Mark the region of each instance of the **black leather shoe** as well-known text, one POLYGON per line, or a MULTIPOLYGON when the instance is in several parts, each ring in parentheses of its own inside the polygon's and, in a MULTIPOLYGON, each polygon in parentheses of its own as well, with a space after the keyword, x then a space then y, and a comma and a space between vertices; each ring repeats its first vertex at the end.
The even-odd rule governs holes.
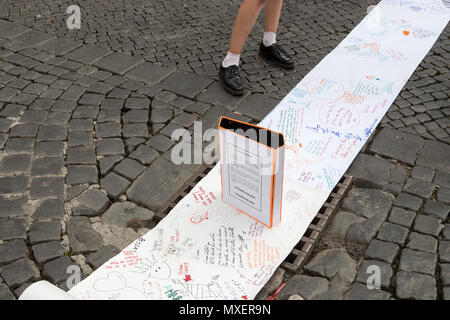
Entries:
POLYGON ((259 51, 259 55, 263 58, 267 60, 272 61, 279 66, 285 69, 294 69, 294 62, 291 56, 286 52, 285 52, 283 48, 276 43, 272 44, 272 45, 267 47, 261 42, 259 51))
POLYGON ((225 68, 222 66, 220 66, 219 73, 219 78, 226 91, 234 95, 240 96, 243 95, 243 90, 244 92, 242 80, 239 74, 238 66, 232 64, 232 66, 225 68))

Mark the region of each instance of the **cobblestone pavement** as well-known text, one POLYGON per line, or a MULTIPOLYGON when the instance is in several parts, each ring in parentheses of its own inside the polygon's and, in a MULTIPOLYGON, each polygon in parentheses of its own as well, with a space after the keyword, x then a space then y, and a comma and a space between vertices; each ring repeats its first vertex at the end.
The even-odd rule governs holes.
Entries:
MULTIPOLYGON (((227 51, 233 24, 241 0, 225 1, 220 0, 204 1, 171 0, 165 1, 133 0, 113 0, 109 1, 87 0, 80 1, 66 0, 3 0, 6 10, 0 14, 6 18, 49 33, 57 36, 80 40, 87 44, 91 43, 114 50, 140 57, 163 66, 172 67, 210 77, 216 78, 217 70, 227 51), (78 31, 68 30, 66 26, 66 8, 72 4, 79 4, 82 11, 82 28, 78 31)), ((279 42, 291 53, 297 55, 297 70, 290 72, 284 71, 273 65, 263 64, 257 54, 257 49, 263 33, 263 22, 262 15, 244 49, 242 62, 242 74, 250 89, 255 92, 265 93, 272 97, 281 98, 314 66, 342 40, 364 16, 368 5, 378 1, 342 0, 306 0, 302 1, 286 0, 278 34, 279 42)))
MULTIPOLYGON (((259 41, 262 26, 256 28, 247 46, 243 66, 249 89, 243 97, 230 97, 224 93, 215 79, 215 66, 223 58, 238 2, 200 1, 184 6, 182 1, 83 1, 81 7, 87 9, 79 32, 68 31, 65 26, 67 1, 1 1, 0 25, 0 299, 15 299, 33 280, 46 279, 65 287, 67 265, 77 263, 86 275, 154 225, 154 214, 199 166, 176 166, 170 160, 172 130, 183 127, 192 130, 194 121, 202 120, 204 129, 215 126, 220 115, 231 115, 245 121, 258 122, 276 105, 281 97, 291 88, 361 20, 368 4, 363 1, 286 1, 279 39, 296 57, 299 67, 289 74, 258 61, 252 49, 259 41), (142 189, 151 195, 145 199, 140 197, 142 189), (223 31, 217 29, 218 21, 224 21, 223 31)), ((383 298, 449 299, 450 277, 449 237, 450 179, 449 31, 448 27, 409 81, 366 147, 349 170, 356 181, 306 267, 293 276, 280 268, 258 297, 263 299, 288 278, 290 279, 278 298, 333 299, 383 298), (367 267, 375 264, 381 268, 382 290, 368 290, 365 284, 367 267)))

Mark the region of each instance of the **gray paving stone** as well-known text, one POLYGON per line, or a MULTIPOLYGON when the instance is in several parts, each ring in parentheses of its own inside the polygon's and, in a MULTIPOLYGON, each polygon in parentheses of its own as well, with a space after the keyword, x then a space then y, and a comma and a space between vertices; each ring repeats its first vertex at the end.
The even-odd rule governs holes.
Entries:
POLYGON ((63 152, 64 146, 62 141, 53 141, 51 142, 42 142, 36 143, 36 146, 34 152, 35 156, 40 157, 46 157, 44 156, 53 157, 63 156, 63 152))
POLYGON ((97 106, 89 106, 81 105, 83 106, 78 106, 74 111, 72 117, 72 118, 89 119, 95 119, 97 116, 99 112, 99 107, 97 106))
MULTIPOLYGON (((99 113, 98 115, 97 122, 120 122, 121 120, 121 113, 119 109, 102 109, 99 113)), ((116 100, 118 99, 113 99, 116 100)))
POLYGON ((32 215, 33 219, 38 220, 43 219, 41 220, 48 219, 62 219, 65 213, 64 208, 64 203, 62 199, 48 199, 44 201, 36 208, 36 209, 32 215))
POLYGON ((86 88, 81 86, 75 85, 71 85, 67 90, 66 89, 60 98, 60 99, 65 100, 76 102, 86 91, 86 88))
POLYGON ((359 271, 357 275, 356 281, 363 283, 365 285, 367 285, 368 280, 370 281, 369 277, 374 273, 370 268, 377 267, 380 269, 380 282, 381 288, 386 289, 390 288, 390 283, 393 275, 393 271, 391 265, 385 262, 380 261, 376 260, 363 260, 359 267, 359 271))
POLYGON ((68 131, 71 132, 92 132, 94 127, 93 121, 90 119, 73 119, 69 121, 68 131))
POLYGON ((171 148, 174 144, 174 142, 166 137, 166 136, 161 135, 157 135, 152 137, 148 140, 146 144, 160 152, 165 152, 171 148))
POLYGON ((409 228, 411 227, 416 217, 416 213, 414 211, 406 210, 401 208, 395 207, 393 207, 389 216, 389 221, 400 225, 409 228))
POLYGON ((445 224, 441 234, 443 238, 443 239, 448 240, 450 240, 450 224, 445 224))
POLYGON ((356 264, 354 260, 350 257, 344 249, 337 248, 333 249, 325 250, 317 254, 305 267, 305 269, 313 274, 328 278, 329 280, 333 279, 337 279, 348 282, 352 282, 356 275, 356 264))
POLYGON ((29 232, 29 240, 31 244, 34 244, 42 242, 46 242, 56 240, 54 241, 59 241, 61 236, 61 224, 59 220, 51 220, 49 221, 35 221, 30 225, 29 232))
POLYGON ((375 239, 373 239, 370 243, 368 247, 365 252, 365 257, 369 259, 378 260, 384 261, 391 264, 399 252, 399 246, 396 244, 375 239))
POLYGON ((450 300, 450 287, 447 287, 443 288, 443 299, 446 300, 450 300))
POLYGON ((10 137, 37 137, 38 127, 40 127, 36 124, 18 124, 10 128, 10 137))
POLYGON ((105 263, 111 258, 117 255, 120 251, 119 249, 111 245, 100 248, 98 251, 88 254, 86 257, 86 262, 95 270, 102 266, 105 263))
POLYGON ((436 173, 435 182, 436 184, 442 187, 450 188, 450 173, 448 173, 439 171, 436 173))
POLYGON ((424 213, 427 214, 431 215, 443 221, 445 221, 450 211, 450 205, 446 204, 442 202, 438 201, 427 200, 424 207, 424 213))
POLYGON ((431 300, 435 300, 437 297, 436 281, 432 276, 411 272, 400 271, 397 275, 396 282, 396 296, 401 299, 431 300))
POLYGON ((53 125, 41 125, 39 129, 39 134, 38 132, 37 140, 38 142, 43 141, 62 141, 66 139, 66 130, 65 126, 53 125))
POLYGON ((440 264, 440 278, 443 286, 449 286, 450 284, 450 264, 440 264))
POLYGON ((26 176, 20 175, 22 176, 9 176, 0 178, 0 194, 19 193, 25 193, 26 190, 29 183, 29 178, 26 176))
POLYGON ((61 157, 45 157, 43 158, 34 159, 32 163, 32 167, 31 172, 32 176, 56 175, 61 175, 64 164, 64 159, 61 157))
POLYGON ((173 119, 172 122, 178 125, 182 126, 186 128, 191 127, 197 119, 197 117, 191 114, 183 112, 183 113, 180 114, 173 119))
POLYGON ((417 164, 446 172, 450 172, 450 146, 440 142, 428 140, 426 140, 417 160, 417 164))
POLYGON ((158 156, 158 152, 146 145, 141 145, 132 153, 131 153, 129 157, 133 159, 138 160, 141 164, 146 165, 148 165, 152 163, 158 156))
POLYGON ((31 260, 27 258, 23 258, 13 262, 7 265, 0 268, 0 273, 6 284, 11 288, 15 288, 30 280, 34 280, 38 279, 39 275, 39 271, 31 260))
POLYGON ((365 219, 352 213, 343 211, 338 211, 334 217, 331 221, 329 226, 327 227, 327 231, 332 237, 336 237, 338 239, 345 240, 348 231, 351 225, 365 221, 365 219))
POLYGON ((97 163, 96 158, 95 149, 91 146, 87 146, 89 147, 69 147, 67 150, 67 158, 66 163, 69 164, 91 164, 95 165, 97 163))
POLYGON ((156 64, 145 62, 135 68, 125 74, 125 77, 135 80, 144 82, 145 83, 151 85, 158 83, 171 74, 176 70, 173 68, 162 67, 156 64))
POLYGON ((125 148, 122 139, 116 138, 105 138, 97 141, 97 155, 100 156, 117 155, 121 155, 125 154, 125 148))
POLYGON ((5 144, 7 140, 7 135, 5 134, 0 134, 0 149, 3 149, 5 144))
POLYGON ((35 141, 35 139, 31 138, 8 138, 8 139, 5 145, 4 150, 6 153, 28 153, 32 152, 34 147, 35 141))
POLYGON ((4 217, 21 216, 25 215, 25 209, 24 211, 27 201, 27 197, 25 196, 22 196, 18 197, 6 198, 0 197, 0 217, 4 217))
POLYGON ((29 30, 17 35, 12 38, 13 40, 25 45, 25 47, 34 47, 38 45, 46 42, 55 37, 53 36, 48 34, 40 31, 33 30, 29 30))
POLYGON ((409 209, 416 212, 421 208, 423 201, 421 198, 407 194, 402 192, 398 196, 393 203, 393 205, 407 209, 409 209))
POLYGON ((356 186, 367 188, 373 188, 386 187, 389 191, 389 184, 396 183, 399 187, 403 184, 407 174, 405 169, 400 166, 395 166, 387 160, 364 154, 359 154, 354 161, 348 171, 353 177, 358 178, 355 182, 356 186))
POLYGON ((95 128, 96 136, 99 138, 120 137, 121 137, 121 127, 120 123, 114 122, 107 122, 103 123, 96 123, 95 128))
POLYGON ((185 111, 195 113, 201 115, 205 113, 211 106, 211 105, 204 103, 199 102, 195 102, 191 104, 190 104, 184 108, 185 111))
POLYGON ((150 119, 152 123, 167 123, 172 117, 173 113, 171 110, 161 109, 154 109, 153 111, 152 109, 151 117, 150 119))
POLYGON ((363 217, 370 218, 376 216, 380 216, 387 217, 392 205, 393 197, 391 194, 375 189, 363 189, 355 188, 350 190, 348 194, 344 199, 341 206, 342 209, 356 214, 363 217))
POLYGON ((437 195, 437 200, 440 201, 444 202, 448 204, 450 204, 450 188, 439 187, 437 195))
POLYGON ((424 181, 431 182, 434 176, 434 171, 430 168, 419 166, 415 166, 412 171, 411 174, 412 177, 423 180, 424 181))
POLYGON ((2 19, 1 21, 0 19, 0 36, 6 38, 13 38, 13 37, 21 34, 29 30, 30 29, 20 24, 10 22, 2 19))
POLYGON ((62 39, 64 38, 57 38, 50 40, 41 45, 37 47, 38 49, 46 51, 59 56, 64 55, 69 52, 81 46, 81 43, 77 41, 62 39))
POLYGON ((64 196, 64 177, 34 177, 31 182, 30 193, 30 199, 51 198, 60 198, 64 196))
POLYGON ((439 244, 439 258, 440 262, 449 263, 450 263, 450 241, 440 241, 439 244))
POLYGON ((422 148, 424 143, 421 138, 413 135, 404 133, 398 130, 387 128, 383 128, 375 138, 370 147, 370 151, 382 155, 413 165, 416 161, 417 154, 422 148))
POLYGON ((127 112, 126 112, 123 118, 123 122, 126 123, 144 123, 148 122, 149 116, 148 118, 148 113, 150 113, 146 110, 131 110, 127 112))
POLYGON ((191 176, 196 167, 188 165, 176 165, 160 157, 159 157, 135 180, 127 192, 128 199, 138 204, 141 204, 155 211, 159 209, 172 194, 185 182, 187 178, 191 176))
POLYGON ((15 296, 14 295, 10 290, 5 284, 0 283, 0 300, 16 300, 15 296))
POLYGON ((92 209, 99 215, 106 211, 110 205, 110 202, 107 196, 101 191, 97 189, 91 189, 89 190, 88 190, 84 193, 78 198, 78 203, 82 206, 87 207, 92 209))
POLYGON ((366 285, 362 285, 361 283, 357 283, 353 284, 351 289, 349 290, 345 296, 345 300, 390 300, 391 296, 391 294, 382 290, 372 289, 373 290, 368 289, 366 285))
POLYGON ((93 137, 93 133, 91 132, 69 132, 68 137, 68 146, 70 147, 87 146, 92 145, 94 144, 93 137))
POLYGON ((139 58, 130 56, 125 54, 113 52, 113 53, 103 57, 99 60, 92 63, 94 66, 108 71, 122 75, 133 68, 140 64, 143 60, 139 58))
POLYGON ((0 243, 0 265, 4 265, 12 262, 21 258, 22 258, 26 257, 28 252, 26 244, 24 240, 16 239, 18 240, 13 240, 0 243))
POLYGON ((93 229, 87 217, 72 217, 66 222, 67 228, 67 233, 70 242, 70 246, 74 254, 80 253, 84 253, 97 251, 103 244, 103 241, 100 234, 93 229))
POLYGON ((105 223, 118 226, 123 228, 130 227, 130 223, 135 220, 140 222, 141 224, 145 224, 149 225, 153 219, 155 214, 154 212, 148 209, 140 207, 131 202, 127 201, 125 202, 121 202, 115 203, 103 214, 102 219, 105 223))
MULTIPOLYGON (((237 106, 243 102, 243 101, 250 93, 249 91, 245 90, 243 95, 239 97, 240 96, 232 96, 225 92, 223 88, 219 82, 215 82, 207 88, 207 90, 200 94, 197 99, 200 102, 207 103, 216 106, 221 106, 225 107, 230 110, 234 110, 237 106)), ((261 112, 262 115, 265 112, 261 112)))
POLYGON ((88 184, 79 184, 81 185, 67 186, 66 190, 66 194, 65 201, 70 201, 75 198, 77 197, 88 188, 88 184))
POLYGON ((123 137, 125 138, 138 137, 142 137, 147 138, 149 135, 149 129, 147 124, 145 123, 126 123, 124 124, 123 133, 123 137))
POLYGON ((115 165, 116 164, 123 159, 123 156, 119 155, 112 155, 114 156, 109 156, 98 159, 100 170, 101 175, 103 176, 110 172, 115 165))
POLYGON ((103 57, 111 52, 111 51, 105 48, 89 44, 82 46, 66 55, 66 57, 72 60, 88 64, 91 64, 96 61, 103 57))
POLYGON ((71 274, 67 272, 69 266, 76 265, 68 256, 62 256, 50 261, 45 264, 42 271, 42 275, 52 283, 59 284, 67 279, 71 274))
POLYGON ((407 247, 412 249, 426 252, 431 253, 435 253, 437 249, 438 243, 436 239, 434 237, 427 235, 419 234, 421 233, 412 232, 409 236, 409 241, 408 239, 407 247))
POLYGON ((139 175, 145 168, 145 167, 135 160, 127 158, 123 160, 114 168, 114 172, 130 180, 135 180, 139 175))
POLYGON ((150 106, 150 100, 146 98, 140 98, 134 97, 136 98, 130 97, 132 98, 128 98, 125 103, 125 107, 128 109, 141 110, 148 110, 150 106))
POLYGON ((429 253, 421 251, 412 250, 408 248, 402 250, 400 258, 399 269, 400 270, 408 272, 415 272, 433 275, 435 274, 436 265, 437 261, 437 256, 433 253, 429 253))
POLYGON ((396 243, 400 245, 404 244, 407 238, 409 231, 408 229, 397 224, 396 224, 388 222, 384 223, 378 234, 377 238, 384 241, 396 243))
POLYGON ((199 94, 213 82, 212 80, 198 75, 193 73, 175 72, 160 83, 160 87, 164 89, 189 98, 194 98, 199 94))
POLYGON ((38 264, 42 264, 48 261, 59 257, 64 255, 64 253, 62 245, 57 241, 54 241, 50 242, 42 243, 32 246, 33 255, 35 259, 35 260, 38 264))
POLYGON ((434 184, 421 180, 413 178, 409 178, 406 184, 402 190, 411 194, 419 196, 426 199, 430 198, 433 193, 434 189, 434 184))
POLYGON ((111 198, 116 198, 126 192, 131 183, 126 179, 120 176, 113 172, 108 173, 104 178, 102 178, 100 183, 102 188, 106 191, 111 198))
POLYGON ((94 184, 98 183, 98 176, 97 167, 93 165, 68 165, 67 168, 68 174, 66 178, 66 183, 74 185, 77 184, 89 183, 94 184))
POLYGON ((30 170, 31 160, 31 155, 27 154, 19 154, 17 155, 6 155, 0 162, 0 172, 9 173, 7 172, 12 173, 28 171, 30 170))
POLYGON ((329 281, 324 278, 318 277, 313 277, 302 275, 296 275, 291 278, 279 293, 278 299, 283 300, 288 298, 292 295, 297 294, 306 299, 310 300, 319 295, 327 291, 329 286, 329 281))
POLYGON ((430 216, 420 214, 417 218, 416 218, 413 229, 421 233, 432 235, 436 237, 438 236, 440 232, 443 228, 443 226, 440 221, 440 220, 430 216))

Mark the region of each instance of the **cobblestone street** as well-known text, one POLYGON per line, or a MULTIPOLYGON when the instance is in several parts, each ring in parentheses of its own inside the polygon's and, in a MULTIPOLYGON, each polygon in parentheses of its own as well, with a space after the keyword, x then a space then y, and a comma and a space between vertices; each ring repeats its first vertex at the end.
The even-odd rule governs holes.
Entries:
MULTIPOLYGON (((193 129, 194 121, 202 121, 203 129, 214 128, 222 114, 253 123, 261 121, 293 87, 361 21, 368 7, 378 1, 334 0, 285 1, 277 40, 295 57, 297 68, 288 72, 259 60, 256 49, 263 33, 261 20, 253 31, 243 53, 242 74, 248 89, 242 97, 232 97, 224 92, 217 80, 217 68, 225 55, 239 1, 123 0, 98 1, 36 0, 0 0, 0 299, 16 299, 28 285, 40 279, 46 279, 66 290, 67 266, 77 264, 86 276, 156 224, 155 214, 201 165, 175 165, 169 156, 175 143, 169 138, 176 128, 193 129), (66 9, 71 4, 80 4, 83 24, 78 32, 66 28, 66 9)), ((280 267, 257 297, 265 300, 287 279, 278 299, 450 299, 450 70, 450 30, 448 25, 433 48, 420 65, 348 171, 354 177, 352 189, 348 193, 305 267, 293 275, 280 267), (368 265, 378 265, 382 272, 381 290, 369 290, 366 285, 368 265)))

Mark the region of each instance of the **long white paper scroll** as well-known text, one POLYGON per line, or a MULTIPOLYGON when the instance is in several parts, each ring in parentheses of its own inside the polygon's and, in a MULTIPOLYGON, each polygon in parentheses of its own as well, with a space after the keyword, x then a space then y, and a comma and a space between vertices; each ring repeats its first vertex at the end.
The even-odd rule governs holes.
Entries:
POLYGON ((297 243, 318 211, 380 121, 413 72, 431 48, 449 21, 450 11, 440 0, 384 0, 327 56, 300 82, 259 125, 283 132, 287 141, 283 201, 282 222, 270 230, 223 203, 220 198, 220 175, 218 165, 152 230, 102 266, 68 293, 78 299, 253 299, 297 243))

